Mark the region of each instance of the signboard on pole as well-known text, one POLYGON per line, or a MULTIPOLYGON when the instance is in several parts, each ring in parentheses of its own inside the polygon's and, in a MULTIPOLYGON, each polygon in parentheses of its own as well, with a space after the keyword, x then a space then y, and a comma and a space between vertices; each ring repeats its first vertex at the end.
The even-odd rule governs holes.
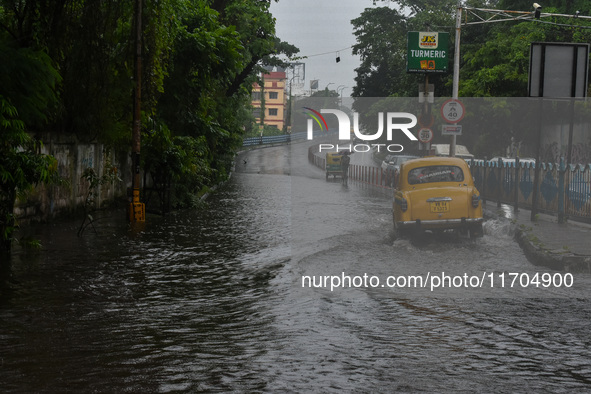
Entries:
POLYGON ((574 97, 583 98, 587 96, 589 57, 589 43, 543 43, 531 43, 530 53, 529 92, 529 97, 568 98, 574 97))
POLYGON ((432 141, 434 135, 432 130, 428 128, 424 128, 420 129, 417 136, 418 140, 422 143, 428 143, 432 141))
POLYGON ((453 125, 442 125, 442 135, 452 135, 456 136, 458 135, 462 135, 462 126, 460 125, 455 124, 453 125))
POLYGON ((463 104, 459 100, 455 99, 450 99, 443 103, 441 108, 441 112, 442 118, 446 121, 444 122, 455 124, 462 120, 465 114, 465 109, 463 104))
POLYGON ((418 32, 408 32, 407 37, 407 73, 446 73, 448 70, 448 55, 449 33, 445 32, 418 32))

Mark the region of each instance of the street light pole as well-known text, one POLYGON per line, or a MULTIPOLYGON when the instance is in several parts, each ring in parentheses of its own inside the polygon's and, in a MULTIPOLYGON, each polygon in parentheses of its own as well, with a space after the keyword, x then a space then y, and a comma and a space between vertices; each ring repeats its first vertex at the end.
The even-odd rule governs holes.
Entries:
POLYGON ((286 131, 289 135, 291 132, 291 126, 292 106, 292 87, 293 81, 296 76, 294 71, 294 75, 291 78, 289 84, 289 95, 286 120, 287 125, 286 127, 286 131))
POLYGON ((340 98, 339 103, 339 109, 342 105, 342 94, 344 89, 347 88, 345 85, 339 85, 339 87, 337 89, 337 94, 338 94, 340 98), (340 89, 340 94, 339 92, 340 89))

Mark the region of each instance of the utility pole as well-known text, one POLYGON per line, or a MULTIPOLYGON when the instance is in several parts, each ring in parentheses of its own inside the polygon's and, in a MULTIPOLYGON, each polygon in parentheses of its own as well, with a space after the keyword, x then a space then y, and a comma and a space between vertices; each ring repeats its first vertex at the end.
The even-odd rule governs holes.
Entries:
POLYGON ((142 0, 136 0, 136 13, 135 17, 136 37, 135 69, 134 74, 135 83, 134 98, 134 104, 132 134, 132 201, 129 207, 129 218, 130 222, 145 222, 145 205, 140 202, 140 152, 141 130, 141 75, 142 37, 142 0))
MULTIPOLYGON (((452 96, 453 99, 457 100, 459 95, 459 83, 460 61, 460 49, 461 27, 462 6, 459 0, 456 12, 455 42, 454 59, 453 79, 452 96)), ((456 143, 456 135, 452 135, 449 152, 450 157, 455 157, 456 143)))

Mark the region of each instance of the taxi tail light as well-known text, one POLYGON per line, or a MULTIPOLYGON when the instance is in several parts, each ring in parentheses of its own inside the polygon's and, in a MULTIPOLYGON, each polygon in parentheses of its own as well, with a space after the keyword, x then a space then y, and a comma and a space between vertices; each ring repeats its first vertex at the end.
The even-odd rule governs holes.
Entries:
POLYGON ((477 208, 479 204, 480 198, 480 196, 476 194, 473 194, 472 199, 472 206, 475 208, 477 208))
POLYGON ((408 208, 408 204, 406 199, 404 198, 402 198, 401 201, 401 209, 404 213, 408 208))

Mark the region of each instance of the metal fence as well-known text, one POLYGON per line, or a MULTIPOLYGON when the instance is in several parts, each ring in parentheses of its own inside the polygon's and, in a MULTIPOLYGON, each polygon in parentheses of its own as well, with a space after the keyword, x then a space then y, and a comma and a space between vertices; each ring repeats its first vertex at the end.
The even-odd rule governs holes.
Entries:
MULTIPOLYGON (((521 163, 518 159, 514 161, 501 160, 497 161, 477 160, 468 161, 476 185, 484 200, 495 201, 499 204, 508 204, 518 208, 532 209, 533 205, 534 194, 537 193, 536 211, 552 214, 565 218, 591 223, 591 164, 583 165, 566 165, 562 159, 560 164, 542 163, 540 167, 539 184, 534 190, 535 164, 530 161, 521 163)), ((391 189, 393 179, 379 167, 358 165, 352 164, 349 168, 349 179, 371 185, 391 189)), ((308 155, 310 163, 323 170, 325 169, 325 158, 314 153, 319 151, 317 146, 311 146, 308 155)))
POLYGON ((534 196, 537 192, 537 210, 546 213, 555 214, 559 217, 569 218, 587 222, 591 222, 591 164, 583 165, 566 165, 563 158, 560 164, 552 163, 542 163, 540 167, 539 185, 534 189, 535 171, 535 164, 529 162, 520 164, 519 160, 511 161, 495 161, 475 160, 469 163, 476 185, 484 199, 512 205, 518 207, 532 209, 534 196))

